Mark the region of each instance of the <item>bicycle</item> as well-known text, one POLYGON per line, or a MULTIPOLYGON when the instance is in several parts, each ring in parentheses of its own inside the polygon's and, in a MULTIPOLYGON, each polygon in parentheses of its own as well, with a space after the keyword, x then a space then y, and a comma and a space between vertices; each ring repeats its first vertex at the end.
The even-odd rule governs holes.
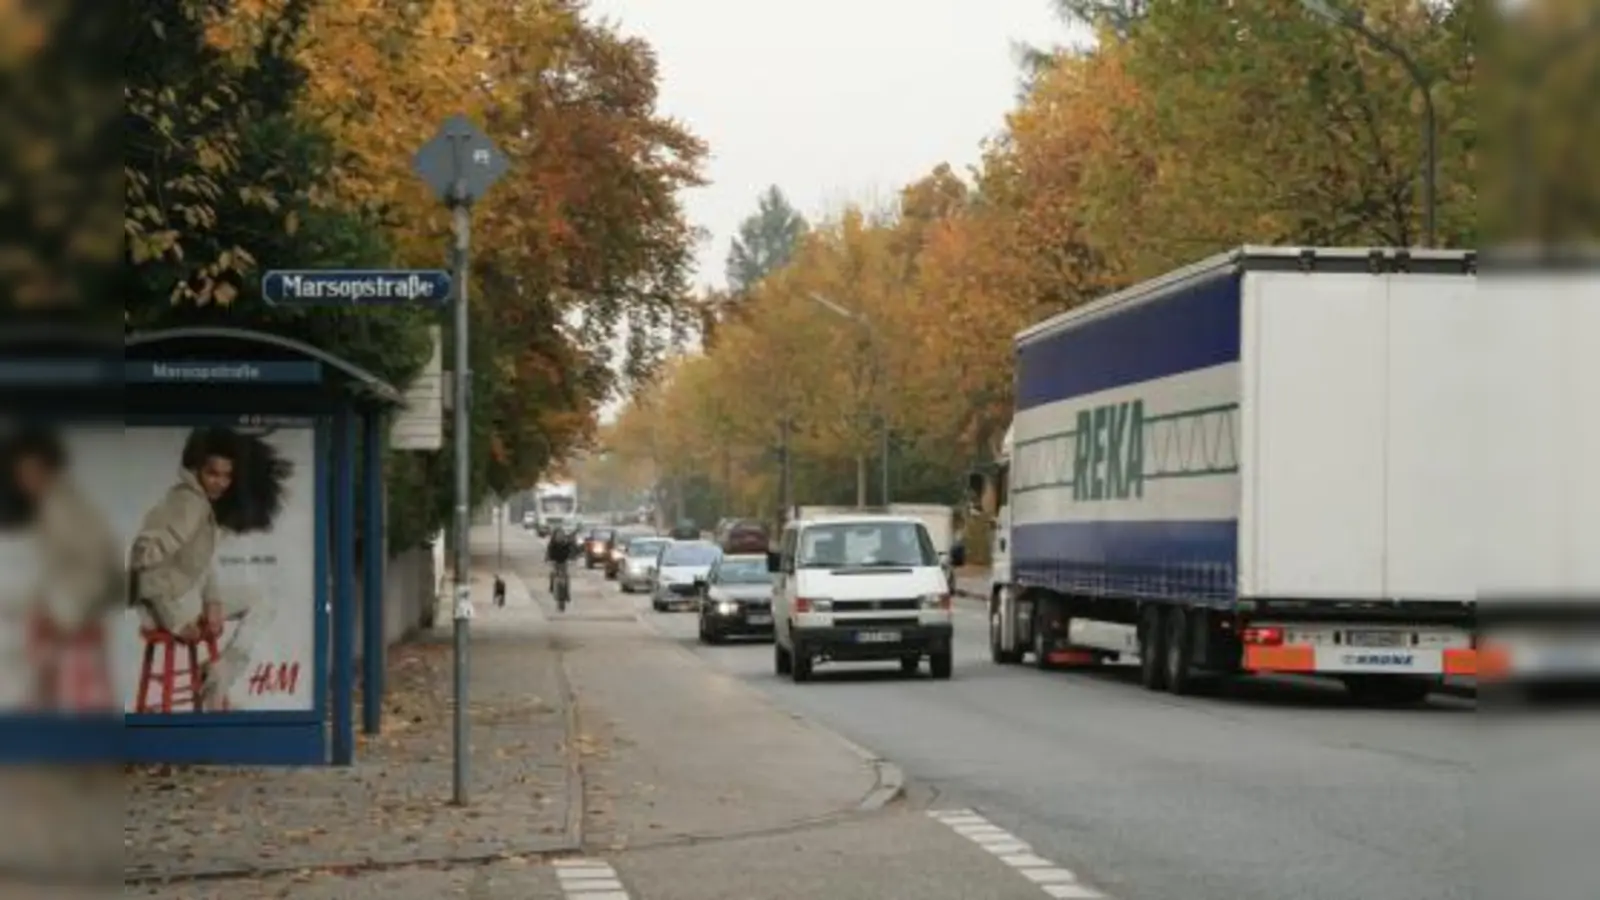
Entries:
POLYGON ((554 584, 553 591, 558 610, 564 612, 570 600, 570 579, 567 562, 557 563, 553 574, 554 584))

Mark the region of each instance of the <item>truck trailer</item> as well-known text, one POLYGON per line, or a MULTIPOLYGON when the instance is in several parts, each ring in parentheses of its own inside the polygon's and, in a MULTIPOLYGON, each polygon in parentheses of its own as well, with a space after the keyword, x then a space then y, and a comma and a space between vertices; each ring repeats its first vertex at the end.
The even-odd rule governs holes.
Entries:
POLYGON ((1475 490, 1469 450, 1480 413, 1469 388, 1476 368, 1492 364, 1472 352, 1474 252, 1245 247, 1170 273, 1041 322, 1015 336, 1015 414, 996 467, 974 476, 972 488, 988 498, 995 516, 989 618, 992 658, 998 664, 1032 661, 1042 668, 1138 658, 1141 681, 1148 689, 1187 693, 1201 673, 1292 673, 1338 677, 1360 700, 1418 702, 1445 676, 1475 676, 1475 510, 1466 507, 1475 490))

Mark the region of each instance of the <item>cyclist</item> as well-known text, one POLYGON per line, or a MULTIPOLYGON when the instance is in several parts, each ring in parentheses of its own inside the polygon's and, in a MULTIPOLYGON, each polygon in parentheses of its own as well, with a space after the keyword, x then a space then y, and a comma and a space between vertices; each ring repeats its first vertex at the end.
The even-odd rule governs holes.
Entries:
POLYGON ((568 563, 579 551, 573 536, 559 528, 554 530, 547 545, 545 557, 547 562, 551 563, 552 567, 549 580, 551 593, 555 593, 557 572, 566 569, 568 563))

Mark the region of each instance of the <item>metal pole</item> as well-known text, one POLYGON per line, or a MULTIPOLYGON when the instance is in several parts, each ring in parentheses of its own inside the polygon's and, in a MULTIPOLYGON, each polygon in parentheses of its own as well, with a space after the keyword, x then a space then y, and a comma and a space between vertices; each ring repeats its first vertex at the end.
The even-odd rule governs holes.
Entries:
POLYGON ((890 437, 889 420, 887 414, 882 414, 880 418, 881 432, 881 473, 882 483, 881 487, 882 503, 886 509, 891 503, 890 464, 890 454, 891 444, 890 437))
POLYGON ((469 367, 469 298, 468 281, 471 228, 470 207, 459 200, 452 208, 456 247, 454 279, 456 286, 454 360, 455 392, 453 419, 455 454, 455 530, 456 534, 454 584, 455 592, 454 631, 454 749, 453 800, 456 805, 468 805, 468 759, 470 748, 467 713, 468 659, 471 606, 470 569, 470 434, 469 413, 471 373, 469 367))
POLYGON ((1432 84, 1422 77, 1422 73, 1411 63, 1408 67, 1416 81, 1423 98, 1425 118, 1425 148, 1424 201, 1425 215, 1424 228, 1426 247, 1437 247, 1437 133, 1436 114, 1432 93, 1432 84))
POLYGON ((793 503, 792 488, 791 435, 792 424, 791 420, 786 416, 780 421, 780 453, 781 457, 780 498, 780 525, 787 522, 790 507, 793 503))
POLYGON ((497 575, 502 571, 504 560, 504 547, 506 519, 509 513, 509 504, 497 498, 497 544, 496 571, 497 575))

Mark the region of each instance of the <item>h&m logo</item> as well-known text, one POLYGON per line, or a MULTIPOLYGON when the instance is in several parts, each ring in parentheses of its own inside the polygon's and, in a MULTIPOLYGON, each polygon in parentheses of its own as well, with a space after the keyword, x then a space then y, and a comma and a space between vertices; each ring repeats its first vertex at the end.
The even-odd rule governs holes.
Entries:
POLYGON ((1142 399, 1079 410, 1076 420, 1072 486, 1073 501, 1142 498, 1144 478, 1144 405, 1142 399))

